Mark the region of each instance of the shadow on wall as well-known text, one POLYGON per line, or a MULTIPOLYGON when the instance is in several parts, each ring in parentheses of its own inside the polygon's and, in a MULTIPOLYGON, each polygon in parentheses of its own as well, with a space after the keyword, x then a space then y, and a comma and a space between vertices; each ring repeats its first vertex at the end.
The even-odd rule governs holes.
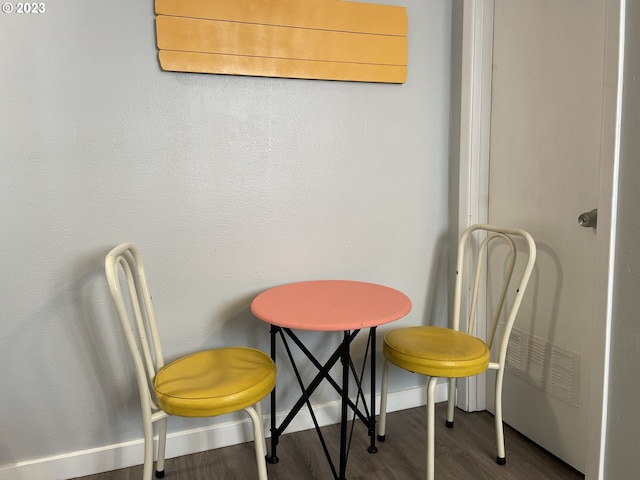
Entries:
POLYGON ((224 308, 219 316, 211 319, 211 330, 210 335, 215 336, 207 344, 220 344, 226 346, 244 346, 259 349, 269 353, 269 325, 254 317, 250 310, 251 302, 262 291, 258 291, 252 294, 248 294, 230 303, 224 308))
MULTIPOLYGON (((449 288, 450 284, 449 265, 450 255, 456 255, 455 251, 451 252, 451 242, 449 233, 445 231, 440 234, 434 248, 433 254, 432 267, 429 272, 425 266, 425 275, 427 288, 423 310, 423 315, 420 321, 419 325, 449 326, 449 288)), ((389 391, 397 390, 424 385, 424 379, 417 375, 403 370, 399 370, 389 377, 389 391)), ((385 330, 379 330, 377 345, 376 366, 377 372, 382 372, 384 360, 382 349, 384 331, 398 327, 408 326, 408 323, 396 324, 389 324, 385 330)), ((418 306, 414 305, 412 311, 418 314, 418 306)))
POLYGON ((562 376, 558 377, 557 365, 554 360, 555 339, 560 317, 560 303, 564 286, 564 274, 558 253, 548 244, 537 242, 538 260, 532 276, 533 283, 530 296, 531 309, 525 313, 521 311, 514 329, 520 328, 522 332, 531 335, 518 345, 511 339, 509 350, 507 357, 506 382, 511 382, 515 391, 531 391, 530 395, 522 395, 518 397, 521 403, 514 407, 515 413, 510 413, 510 403, 505 402, 505 421, 519 412, 528 411, 528 417, 545 419, 544 426, 536 422, 549 438, 561 439, 557 422, 553 421, 556 410, 551 404, 559 399, 569 404, 572 396, 578 402, 578 392, 572 393, 578 386, 576 377, 575 382, 569 381, 573 376, 570 372, 563 372, 562 376), (549 304, 542 305, 538 300, 541 288, 554 293, 549 304), (559 377, 569 382, 559 390, 568 397, 566 399, 553 394, 559 377), (544 279, 545 286, 540 284, 542 280, 539 266, 542 262, 547 264, 548 277, 544 279), (544 337, 544 343, 537 342, 533 332, 544 337), (517 365, 510 365, 510 357, 518 359, 517 365), (540 395, 540 390, 557 398, 553 399, 547 395, 540 395))
POLYGON ((111 247, 105 247, 78 260, 75 273, 70 276, 76 280, 69 290, 74 297, 69 303, 74 310, 68 317, 67 334, 77 356, 76 368, 84 378, 83 384, 87 386, 86 391, 76 393, 85 398, 79 403, 86 406, 91 419, 89 438, 95 440, 100 439, 95 447, 123 441, 117 434, 119 425, 127 426, 132 422, 141 423, 138 393, 134 370, 131 365, 129 350, 123 337, 120 324, 108 292, 104 270, 104 258, 111 247))
MULTIPOLYGON (((543 260, 546 256, 549 261, 544 262, 554 266, 554 273, 553 278, 547 280, 553 280, 553 285, 548 289, 554 292, 552 301, 550 303, 549 311, 545 312, 538 312, 540 306, 539 302, 532 302, 532 310, 529 318, 526 322, 530 325, 524 329, 529 332, 534 332, 538 331, 537 324, 544 318, 549 319, 549 324, 544 336, 547 340, 549 345, 555 345, 555 338, 559 318, 560 300, 561 301, 564 282, 564 275, 562 269, 562 264, 557 253, 550 245, 539 242, 537 242, 538 257, 543 260)), ((544 389, 547 388, 546 382, 550 381, 551 373, 552 352, 551 348, 545 348, 543 356, 542 365, 543 384, 538 386, 544 389)), ((539 295, 540 285, 540 276, 539 267, 536 266, 533 277, 534 283, 532 291, 531 298, 537 299, 539 295)), ((537 366, 532 364, 533 358, 530 357, 525 360, 524 371, 529 372, 536 369, 537 366)), ((535 384, 538 381, 533 377, 528 379, 535 384)), ((518 324, 523 325, 525 322, 523 318, 518 324)))
POLYGON ((452 255, 455 256, 457 252, 452 249, 452 244, 450 236, 448 232, 441 233, 436 243, 436 248, 434 254, 433 268, 429 277, 429 286, 426 298, 424 325, 449 326, 449 291, 453 286, 449 272, 450 259, 452 255))
MULTIPOLYGON (((534 268, 529 286, 511 336, 507 353, 507 362, 504 383, 503 406, 504 422, 515 429, 523 429, 535 441, 540 432, 544 430, 544 437, 564 441, 555 418, 559 399, 545 394, 544 391, 551 392, 551 383, 557 382, 557 376, 553 372, 553 353, 552 349, 559 319, 560 300, 562 295, 564 280, 562 265, 556 251, 547 244, 536 242, 537 250, 537 262, 534 268), (542 305, 538 300, 542 289, 553 292, 552 300, 546 305, 542 305), (541 279, 540 263, 547 263, 549 274, 547 278, 541 279), (534 332, 545 337, 544 344, 540 343, 530 332, 534 332), (526 412, 526 423, 522 424, 523 412, 526 412)), ((495 372, 490 372, 487 377, 487 392, 493 392, 495 387, 495 372)), ((495 408, 493 395, 488 395, 488 411, 494 412, 495 408)))
POLYGON ((11 361, 12 378, 3 387, 6 397, 16 408, 13 415, 3 415, 1 455, 3 467, 38 458, 43 449, 49 453, 64 453, 80 449, 102 446, 122 440, 116 436, 118 423, 123 425, 139 420, 135 382, 127 357, 128 353, 118 330, 119 325, 114 324, 110 305, 105 308, 105 285, 103 264, 107 248, 88 252, 67 261, 49 284, 53 285, 38 301, 42 306, 24 319, 15 332, 11 332, 3 355, 11 361), (45 432, 66 432, 60 438, 45 432))

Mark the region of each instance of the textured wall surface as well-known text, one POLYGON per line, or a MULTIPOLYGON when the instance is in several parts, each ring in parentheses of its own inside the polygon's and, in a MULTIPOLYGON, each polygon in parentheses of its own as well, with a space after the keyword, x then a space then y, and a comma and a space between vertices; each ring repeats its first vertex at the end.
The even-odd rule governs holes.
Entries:
MULTIPOLYGON (((217 345, 240 344, 268 349, 268 328, 250 315, 249 302, 259 292, 275 284, 310 278, 347 278, 385 283, 406 292, 415 308, 402 324, 417 324, 446 309, 440 266, 446 251, 451 11, 448 2, 385 2, 407 6, 409 21, 409 69, 405 85, 368 84, 189 74, 161 72, 156 56, 153 2, 68 0, 47 3, 44 14, 0 14, 0 245, 0 309, 3 327, 0 331, 0 466, 142 438, 137 393, 103 275, 103 256, 115 244, 129 240, 137 244, 145 257, 167 357, 217 345)), ((392 391, 423 383, 418 377, 399 374, 393 377, 392 391)), ((309 336, 308 341, 322 349, 329 337, 309 336)), ((172 431, 194 427, 179 421, 169 423, 172 431)))

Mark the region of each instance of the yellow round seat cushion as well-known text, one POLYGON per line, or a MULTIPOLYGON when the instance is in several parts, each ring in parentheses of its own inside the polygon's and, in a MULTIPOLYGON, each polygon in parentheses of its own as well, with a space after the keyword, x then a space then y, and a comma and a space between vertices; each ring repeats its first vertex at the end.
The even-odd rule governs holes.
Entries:
POLYGON ((276 366, 272 359, 263 352, 255 349, 240 347, 234 347, 202 351, 182 357, 164 366, 157 374, 154 380, 154 388, 158 405, 161 409, 170 414, 187 417, 202 417, 215 416, 237 411, 255 404, 271 392, 275 385, 276 377, 276 366))
POLYGON ((383 354, 390 362, 409 371, 435 377, 457 378, 475 375, 486 371, 489 365, 490 353, 488 346, 481 340, 462 332, 446 328, 425 326, 394 329, 385 334, 383 346, 383 354))

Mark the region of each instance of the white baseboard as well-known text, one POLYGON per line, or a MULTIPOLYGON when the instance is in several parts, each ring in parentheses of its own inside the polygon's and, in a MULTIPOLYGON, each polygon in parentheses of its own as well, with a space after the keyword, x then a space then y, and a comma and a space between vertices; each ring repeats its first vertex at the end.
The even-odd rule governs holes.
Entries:
MULTIPOLYGON (((143 439, 138 440, 27 461, 0 467, 0 480, 62 480, 119 469, 141 464, 143 456, 143 439)), ((167 459, 207 450, 243 443, 252 440, 251 424, 249 419, 219 424, 209 427, 176 432, 169 435, 167 443, 167 459)), ((418 407, 426 404, 426 387, 416 387, 400 391, 389 393, 387 405, 389 412, 418 407)), ((322 426, 338 423, 340 418, 340 402, 333 402, 322 405, 313 405, 318 423, 322 426)), ((314 428, 310 415, 301 413, 291 423, 287 429, 287 433, 314 428)), ((446 401, 447 393, 446 383, 436 386, 436 402, 446 401)), ((379 410, 379 395, 376 400, 377 414, 379 410)), ((277 415, 283 419, 287 412, 282 412, 277 415)))

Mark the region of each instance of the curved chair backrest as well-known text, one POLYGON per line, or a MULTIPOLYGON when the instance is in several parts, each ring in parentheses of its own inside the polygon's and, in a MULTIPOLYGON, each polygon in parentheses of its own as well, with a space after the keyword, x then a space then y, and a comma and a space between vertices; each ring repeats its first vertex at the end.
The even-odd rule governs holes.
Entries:
POLYGON ((136 247, 130 243, 124 243, 111 250, 105 258, 105 270, 109 287, 126 339, 133 361, 141 400, 143 407, 143 412, 159 410, 152 397, 153 388, 151 383, 158 370, 164 366, 164 360, 152 302, 142 259, 136 247))
POLYGON ((498 350, 498 363, 504 365, 509 337, 535 264, 536 256, 536 244, 530 234, 524 230, 505 228, 483 224, 468 227, 461 236, 459 241, 454 296, 453 328, 460 331, 460 321, 464 272, 469 268, 475 269, 467 278, 471 279, 468 314, 467 333, 472 335, 478 312, 478 293, 482 284, 487 280, 488 265, 488 246, 497 242, 505 243, 508 250, 499 294, 494 310, 493 319, 489 326, 486 342, 492 350, 497 328, 501 315, 505 314, 505 323, 498 350), (519 247, 527 255, 526 264, 518 269, 520 275, 514 276, 519 247), (472 250, 475 250, 475 264, 469 257, 472 250), (510 288, 514 290, 511 298, 507 298, 510 288), (507 299, 511 302, 508 306, 507 299))

